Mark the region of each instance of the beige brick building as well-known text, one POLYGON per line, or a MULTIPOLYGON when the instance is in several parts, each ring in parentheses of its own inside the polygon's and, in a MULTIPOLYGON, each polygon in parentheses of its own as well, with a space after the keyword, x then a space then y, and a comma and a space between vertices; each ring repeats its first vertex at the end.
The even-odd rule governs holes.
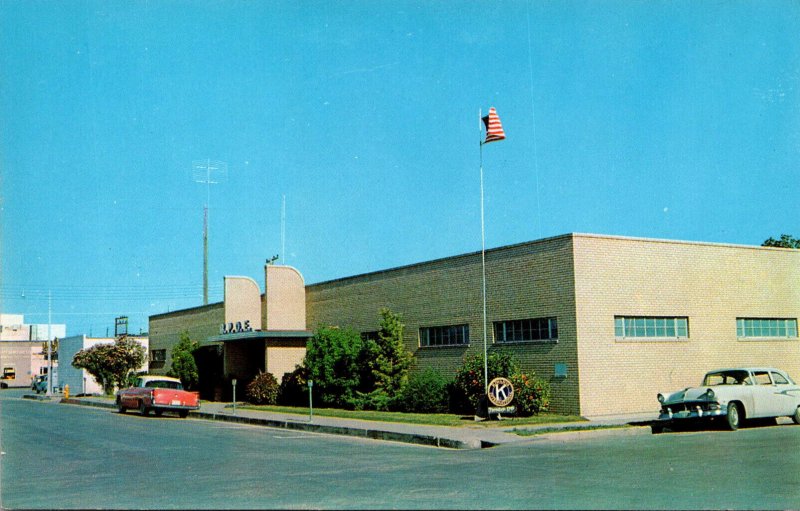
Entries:
MULTIPOLYGON (((800 345, 796 326, 800 310, 800 250, 573 234, 486 251, 488 350, 505 349, 515 354, 526 371, 534 371, 552 384, 554 411, 592 416, 656 411, 656 393, 697 383, 707 369, 740 365, 775 365, 800 378, 800 345)), ((406 346, 415 356, 415 369, 433 367, 450 376, 468 353, 483 351, 483 325, 481 291, 481 257, 479 252, 305 286, 306 329, 312 331, 323 325, 338 325, 366 333, 377 331, 381 306, 404 316, 406 346)), ((212 324, 224 321, 220 304, 151 317, 151 347, 170 346, 182 327, 218 343, 212 324)), ((261 297, 265 325, 267 299, 261 297)))

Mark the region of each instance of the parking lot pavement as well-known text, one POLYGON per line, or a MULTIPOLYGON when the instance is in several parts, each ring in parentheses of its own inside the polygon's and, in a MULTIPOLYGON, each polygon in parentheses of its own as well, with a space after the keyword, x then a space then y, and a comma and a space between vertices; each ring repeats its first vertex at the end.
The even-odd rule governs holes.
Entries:
MULTIPOLYGON (((567 431, 593 430, 623 426, 645 426, 652 417, 640 415, 632 416, 606 416, 583 422, 557 423, 535 426, 515 426, 493 428, 464 426, 454 427, 385 422, 294 414, 236 408, 231 403, 213 402, 202 402, 200 410, 189 413, 192 418, 223 421, 303 431, 359 437, 455 449, 480 449, 499 445, 531 441, 531 436, 521 436, 513 432, 514 429, 552 433, 567 431)), ((53 401, 77 405, 115 408, 114 403, 105 397, 81 397, 64 400, 54 396, 53 401)))

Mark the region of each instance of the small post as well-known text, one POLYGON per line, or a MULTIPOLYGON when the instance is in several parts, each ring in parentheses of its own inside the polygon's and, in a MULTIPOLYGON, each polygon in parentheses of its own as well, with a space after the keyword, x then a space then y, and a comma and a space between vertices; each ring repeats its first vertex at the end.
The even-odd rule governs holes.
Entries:
POLYGON ((312 396, 313 380, 308 380, 309 403, 309 422, 313 422, 313 403, 312 396))
POLYGON ((235 416, 236 412, 236 391, 237 379, 233 378, 235 379, 232 379, 233 399, 233 413, 235 416))

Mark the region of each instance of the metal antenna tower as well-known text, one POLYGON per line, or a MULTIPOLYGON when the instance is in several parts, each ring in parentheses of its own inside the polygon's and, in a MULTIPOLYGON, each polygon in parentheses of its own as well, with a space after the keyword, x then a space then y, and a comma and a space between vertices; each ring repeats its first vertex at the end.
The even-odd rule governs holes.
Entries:
POLYGON ((227 179, 227 174, 228 168, 226 162, 207 160, 194 160, 192 163, 193 178, 195 182, 207 185, 207 198, 204 208, 203 237, 203 304, 208 305, 208 233, 210 198, 210 186, 213 184, 218 184, 227 179))

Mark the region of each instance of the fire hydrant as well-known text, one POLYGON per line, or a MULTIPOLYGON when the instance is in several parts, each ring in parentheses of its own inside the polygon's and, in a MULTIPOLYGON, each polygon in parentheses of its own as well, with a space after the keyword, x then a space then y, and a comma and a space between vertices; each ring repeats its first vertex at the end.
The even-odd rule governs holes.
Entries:
POLYGON ((69 399, 69 385, 65 385, 64 388, 64 399, 69 399))

